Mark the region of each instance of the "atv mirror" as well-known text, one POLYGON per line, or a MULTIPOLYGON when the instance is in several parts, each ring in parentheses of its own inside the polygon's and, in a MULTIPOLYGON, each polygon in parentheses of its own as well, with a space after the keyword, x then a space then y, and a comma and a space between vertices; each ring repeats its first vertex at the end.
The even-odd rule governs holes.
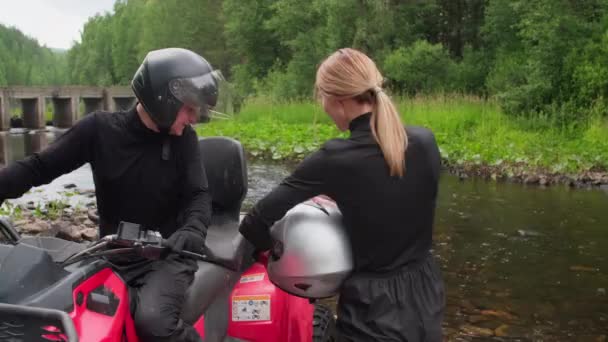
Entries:
POLYGON ((78 342, 78 337, 73 322, 67 313, 62 311, 57 310, 0 303, 0 341, 26 341, 30 342, 49 341, 78 342))

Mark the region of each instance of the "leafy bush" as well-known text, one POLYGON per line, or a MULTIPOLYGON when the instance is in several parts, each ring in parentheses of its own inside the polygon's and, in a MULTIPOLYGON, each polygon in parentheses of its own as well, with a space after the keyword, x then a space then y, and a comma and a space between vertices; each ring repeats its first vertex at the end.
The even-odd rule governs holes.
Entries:
POLYGON ((385 75, 390 81, 392 86, 402 90, 404 93, 412 95, 419 92, 424 93, 429 93, 438 92, 449 89, 449 81, 454 65, 447 52, 440 44, 432 44, 423 40, 418 40, 411 46, 407 48, 402 47, 388 53, 384 61, 384 68, 385 75))

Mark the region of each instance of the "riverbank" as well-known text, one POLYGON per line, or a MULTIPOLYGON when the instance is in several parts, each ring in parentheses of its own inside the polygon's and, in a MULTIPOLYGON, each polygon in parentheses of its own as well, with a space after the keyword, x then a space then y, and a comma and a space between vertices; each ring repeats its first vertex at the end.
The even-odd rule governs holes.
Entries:
MULTIPOLYGON (((565 184, 578 187, 608 185, 608 121, 598 118, 585 123, 559 126, 540 116, 532 118, 506 116, 495 103, 471 97, 445 96, 443 97, 402 99, 396 102, 406 124, 424 126, 433 130, 441 151, 444 167, 461 178, 474 177, 542 185, 565 184)), ((275 104, 259 99, 245 103, 240 113, 230 120, 215 120, 208 124, 196 126, 200 136, 230 136, 241 141, 251 157, 281 161, 298 161, 317 149, 324 141, 337 137, 346 137, 348 133, 339 132, 316 103, 293 103, 275 104)))
POLYGON ((79 207, 71 206, 65 202, 61 202, 62 204, 60 208, 51 208, 47 203, 42 210, 38 208, 33 209, 26 207, 11 208, 0 211, 0 216, 6 215, 10 217, 15 228, 24 236, 38 236, 55 237, 70 241, 79 242, 94 241, 98 239, 98 229, 99 217, 95 206, 87 207, 79 207))

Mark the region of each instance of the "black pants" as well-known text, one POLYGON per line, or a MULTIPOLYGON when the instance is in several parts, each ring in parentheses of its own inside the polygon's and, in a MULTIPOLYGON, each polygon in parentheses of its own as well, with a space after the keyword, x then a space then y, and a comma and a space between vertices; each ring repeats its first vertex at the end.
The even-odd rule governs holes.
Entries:
POLYGON ((380 275, 356 274, 346 280, 341 291, 338 306, 338 317, 337 326, 341 341, 422 342, 442 342, 442 322, 445 303, 443 282, 440 270, 433 257, 430 256, 424 260, 405 267, 393 273, 380 275))
POLYGON ((193 327, 183 322, 180 318, 186 292, 193 280, 197 267, 196 261, 175 255, 169 255, 166 259, 151 261, 143 260, 119 271, 122 277, 126 280, 130 287, 131 303, 135 326, 138 336, 142 341, 159 342, 172 341, 197 342, 201 341, 200 337, 193 327))

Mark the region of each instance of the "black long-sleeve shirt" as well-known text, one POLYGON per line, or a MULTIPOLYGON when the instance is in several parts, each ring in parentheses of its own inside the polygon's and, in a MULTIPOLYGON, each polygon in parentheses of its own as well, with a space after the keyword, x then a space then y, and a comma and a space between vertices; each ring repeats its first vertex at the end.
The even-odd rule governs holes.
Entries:
POLYGON ((76 169, 87 162, 92 166, 100 223, 100 236, 115 233, 119 221, 134 222, 158 229, 165 238, 181 227, 194 227, 205 234, 210 221, 211 211, 211 199, 195 133, 192 128, 186 127, 181 137, 162 135, 146 128, 134 108, 130 111, 113 113, 97 112, 84 117, 43 151, 16 162, 0 170, 0 200, 19 197, 32 187, 47 184, 59 176, 76 169), (170 150, 168 161, 162 159, 162 145, 169 138, 170 150))
POLYGON ((347 139, 336 139, 326 142, 321 149, 304 160, 289 177, 254 206, 241 223, 240 232, 260 249, 269 249, 271 242, 269 227, 295 205, 318 194, 325 194, 335 200, 343 215, 343 220, 352 244, 356 270, 366 272, 385 272, 394 270, 410 262, 424 258, 429 252, 432 242, 432 231, 440 168, 440 156, 434 136, 430 130, 419 127, 406 127, 409 144, 406 153, 405 175, 401 178, 389 176, 389 169, 379 146, 374 139, 370 127, 370 114, 365 114, 353 120, 350 124, 351 136, 347 139))

